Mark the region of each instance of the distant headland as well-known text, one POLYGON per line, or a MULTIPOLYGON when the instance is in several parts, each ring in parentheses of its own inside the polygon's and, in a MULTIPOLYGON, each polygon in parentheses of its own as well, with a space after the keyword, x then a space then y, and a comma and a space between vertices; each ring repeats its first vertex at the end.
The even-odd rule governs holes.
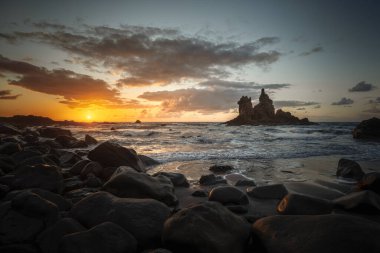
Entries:
POLYGON ((264 89, 262 89, 261 94, 259 98, 259 103, 253 107, 252 105, 251 98, 246 96, 242 96, 238 102, 239 108, 239 115, 235 118, 231 120, 226 122, 226 124, 231 126, 242 125, 304 125, 317 124, 312 122, 311 122, 306 118, 300 119, 297 117, 293 116, 290 112, 286 112, 280 109, 278 109, 275 113, 275 109, 273 105, 273 102, 266 93, 264 89))

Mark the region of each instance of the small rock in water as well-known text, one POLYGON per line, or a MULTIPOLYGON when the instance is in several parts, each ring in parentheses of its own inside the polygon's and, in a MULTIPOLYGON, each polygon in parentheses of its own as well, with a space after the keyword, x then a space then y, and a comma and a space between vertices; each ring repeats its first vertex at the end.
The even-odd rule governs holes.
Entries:
POLYGON ((338 165, 337 171, 336 173, 337 177, 345 178, 350 179, 354 179, 358 181, 361 180, 364 175, 364 173, 358 163, 352 160, 342 158, 342 159, 339 160, 338 165))
POLYGON ((215 176, 214 174, 211 174, 207 175, 202 175, 199 180, 200 185, 209 185, 222 184, 226 184, 227 182, 226 180, 219 176, 215 176))
POLYGON ((227 204, 241 205, 245 205, 249 204, 249 201, 247 195, 243 192, 236 188, 232 186, 221 186, 213 188, 209 194, 209 201, 216 201, 224 205, 227 204))
POLYGON ((246 179, 248 180, 242 179, 240 180, 238 180, 235 184, 235 186, 239 187, 246 186, 253 187, 251 186, 256 186, 255 182, 252 180, 246 179))
POLYGON ((204 190, 197 190, 193 192, 192 195, 192 196, 197 197, 208 197, 208 193, 204 190))
POLYGON ((166 172, 157 172, 159 173, 156 173, 152 176, 157 176, 161 175, 166 177, 170 179, 174 186, 179 187, 189 187, 190 185, 188 181, 184 175, 180 173, 166 172))
POLYGON ((232 166, 228 165, 214 165, 210 167, 209 170, 215 173, 224 173, 228 171, 230 171, 234 169, 232 166))

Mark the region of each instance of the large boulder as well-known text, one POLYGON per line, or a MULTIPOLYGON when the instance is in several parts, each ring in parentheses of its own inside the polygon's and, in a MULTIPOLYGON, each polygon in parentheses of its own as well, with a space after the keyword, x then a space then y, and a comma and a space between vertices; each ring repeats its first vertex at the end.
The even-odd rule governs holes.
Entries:
POLYGON ((270 185, 262 186, 250 188, 247 189, 247 195, 254 198, 265 199, 281 199, 286 195, 288 194, 288 190, 286 188, 283 184, 274 184, 270 185))
POLYGON ((226 253, 238 253, 243 252, 249 239, 250 234, 249 225, 244 219, 234 214, 217 202, 206 202, 202 204, 183 209, 172 216, 165 222, 164 230, 162 236, 162 240, 165 247, 176 252, 192 252, 207 253, 211 252, 226 253))
POLYGON ((245 205, 249 204, 249 201, 247 195, 243 192, 236 188, 232 186, 220 186, 212 189, 208 197, 209 201, 216 201, 224 205, 230 205, 228 204, 235 205, 245 205))
POLYGON ((341 208, 345 210, 359 213, 370 214, 380 214, 380 196, 372 191, 362 191, 358 192, 354 192, 334 200, 333 202, 337 208, 341 208))
POLYGON ((21 146, 17 143, 11 142, 7 142, 5 143, 0 145, 0 154, 11 155, 22 150, 21 146))
POLYGON ((358 186, 360 189, 365 190, 370 190, 380 195, 380 173, 378 172, 370 172, 372 173, 365 174, 363 178, 359 181, 358 186))
POLYGON ((116 197, 109 193, 105 192, 97 192, 83 199, 74 205, 70 212, 71 216, 87 227, 92 227, 108 221, 117 224, 130 233, 135 237, 140 248, 148 247, 159 243, 164 223, 170 213, 170 209, 164 204, 156 200, 150 199, 142 199, 120 198, 116 197))
POLYGON ((120 197, 129 198, 150 198, 158 200, 170 206, 176 205, 178 201, 176 196, 174 193, 174 189, 173 185, 170 180, 166 177, 161 175, 154 177, 144 173, 135 172, 131 171, 123 171, 111 177, 103 186, 104 190, 111 193, 116 196, 120 197))
POLYGON ((180 173, 170 172, 159 172, 157 173, 156 173, 152 176, 164 176, 170 179, 172 183, 175 187, 189 187, 190 185, 187 179, 184 175, 180 173))
POLYGON ((322 199, 312 197, 298 194, 288 194, 280 201, 277 207, 277 211, 281 214, 290 215, 309 215, 326 214, 331 213, 332 209, 332 202, 322 199))
POLYGON ((44 128, 39 128, 38 131, 42 137, 51 138, 55 138, 59 136, 64 136, 64 135, 68 136, 72 136, 72 134, 70 130, 68 130, 56 127, 42 127, 44 128))
POLYGON ((347 215, 290 215, 272 216, 260 219, 253 224, 253 229, 254 237, 258 246, 257 238, 260 241, 267 253, 318 253, 322 252, 327 253, 334 253, 338 252, 351 253, 363 252, 370 253, 375 253, 379 252, 380 246, 380 224, 363 218, 347 215))
POLYGON ((86 133, 85 138, 84 140, 87 145, 94 145, 98 143, 98 141, 93 137, 87 134, 86 133))
POLYGON ((87 231, 83 231, 70 234, 63 237, 61 241, 60 248, 60 253, 102 253, 106 252, 119 253, 132 253, 136 252, 137 247, 137 243, 135 238, 129 233, 119 226, 111 222, 105 222, 98 225, 87 231))
POLYGON ((15 176, 12 184, 12 188, 16 189, 41 188, 42 189, 58 193, 62 193, 64 187, 62 175, 58 167, 50 165, 42 164, 30 166, 24 166, 20 168, 15 172, 15 176))
POLYGON ((353 138, 362 139, 379 139, 380 137, 380 119, 375 117, 372 118, 361 122, 354 128, 353 133, 353 138))
POLYGON ((352 160, 342 158, 342 159, 339 160, 336 174, 338 178, 351 179, 353 179, 357 181, 361 180, 364 175, 364 173, 362 170, 360 165, 356 162, 352 160))
POLYGON ((139 171, 144 171, 145 167, 143 163, 134 151, 130 149, 125 148, 115 143, 107 141, 100 144, 88 153, 88 157, 90 160, 99 162, 103 167, 110 167, 129 166, 139 171))

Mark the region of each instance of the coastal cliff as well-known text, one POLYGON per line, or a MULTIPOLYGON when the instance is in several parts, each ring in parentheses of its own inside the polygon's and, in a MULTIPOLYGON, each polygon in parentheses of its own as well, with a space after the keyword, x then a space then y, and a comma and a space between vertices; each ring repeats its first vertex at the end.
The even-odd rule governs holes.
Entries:
POLYGON ((300 119, 297 117, 293 116, 290 112, 286 112, 280 109, 279 108, 276 112, 274 107, 273 102, 266 93, 264 89, 262 89, 261 94, 259 98, 259 103, 253 107, 252 105, 251 98, 246 96, 242 96, 238 102, 239 108, 239 115, 235 118, 225 123, 230 126, 239 125, 305 125, 316 124, 311 122, 306 118, 300 119))

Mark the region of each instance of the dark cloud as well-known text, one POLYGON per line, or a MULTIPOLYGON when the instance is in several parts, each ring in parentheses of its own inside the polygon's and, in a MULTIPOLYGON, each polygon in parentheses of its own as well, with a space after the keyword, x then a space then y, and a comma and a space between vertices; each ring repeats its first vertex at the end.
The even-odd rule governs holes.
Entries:
POLYGON ((11 90, 0 90, 0 100, 12 100, 17 99, 20 95, 21 97, 21 94, 13 95, 10 94, 12 93, 11 90))
POLYGON ((37 28, 44 29, 49 29, 60 30, 64 30, 68 28, 67 26, 57 23, 55 23, 47 21, 41 21, 37 22, 34 22, 33 25, 34 26, 37 28))
POLYGON ((310 50, 299 54, 299 56, 308 56, 315 53, 321 52, 323 51, 323 47, 322 46, 318 46, 316 47, 315 47, 310 50))
POLYGON ((315 105, 316 106, 320 105, 320 103, 311 101, 307 102, 308 101, 302 101, 291 100, 287 101, 274 101, 274 105, 276 108, 283 107, 294 107, 307 106, 311 106, 315 105))
POLYGON ((0 33, 0 39, 2 39, 6 41, 11 44, 14 44, 17 40, 17 36, 9 34, 0 33))
POLYGON ((354 88, 349 89, 350 92, 365 92, 373 90, 375 87, 374 85, 370 83, 366 83, 365 81, 362 81, 360 82, 353 87, 354 88))
POLYGON ((334 102, 330 105, 350 105, 354 103, 354 101, 353 100, 349 98, 344 97, 342 98, 341 99, 341 100, 337 102, 334 102))
POLYGON ((118 91, 109 87, 107 83, 99 79, 94 79, 90 76, 79 74, 69 70, 61 69, 48 70, 42 67, 40 67, 24 62, 11 60, 0 55, 0 72, 17 74, 17 77, 13 80, 8 80, 8 84, 22 87, 31 90, 48 94, 62 96, 67 101, 73 102, 74 101, 106 101, 114 103, 118 102, 123 103, 119 96, 120 95, 118 91))
POLYGON ((198 79, 228 76, 231 68, 239 68, 251 64, 265 67, 277 61, 281 55, 278 51, 270 50, 263 51, 263 47, 270 45, 279 41, 278 37, 265 37, 245 44, 229 43, 217 43, 194 37, 187 37, 180 34, 178 30, 135 26, 122 26, 118 28, 113 28, 102 26, 93 27, 87 26, 85 31, 71 29, 62 29, 46 23, 39 24, 41 30, 33 32, 15 32, 9 36, 15 36, 20 39, 27 39, 52 45, 66 51, 87 58, 91 63, 95 62, 111 68, 124 71, 124 76, 129 77, 120 79, 119 84, 134 85, 139 86, 157 84, 164 85, 185 79, 198 79), (49 26, 49 30, 41 29, 49 26), (139 79, 138 83, 132 82, 139 79))
POLYGON ((220 88, 239 89, 247 89, 245 90, 254 89, 252 90, 259 89, 263 89, 261 88, 267 89, 271 89, 275 90, 276 89, 288 88, 292 85, 290 84, 258 84, 254 82, 248 82, 228 81, 216 79, 212 79, 199 83, 198 85, 202 87, 220 88))

